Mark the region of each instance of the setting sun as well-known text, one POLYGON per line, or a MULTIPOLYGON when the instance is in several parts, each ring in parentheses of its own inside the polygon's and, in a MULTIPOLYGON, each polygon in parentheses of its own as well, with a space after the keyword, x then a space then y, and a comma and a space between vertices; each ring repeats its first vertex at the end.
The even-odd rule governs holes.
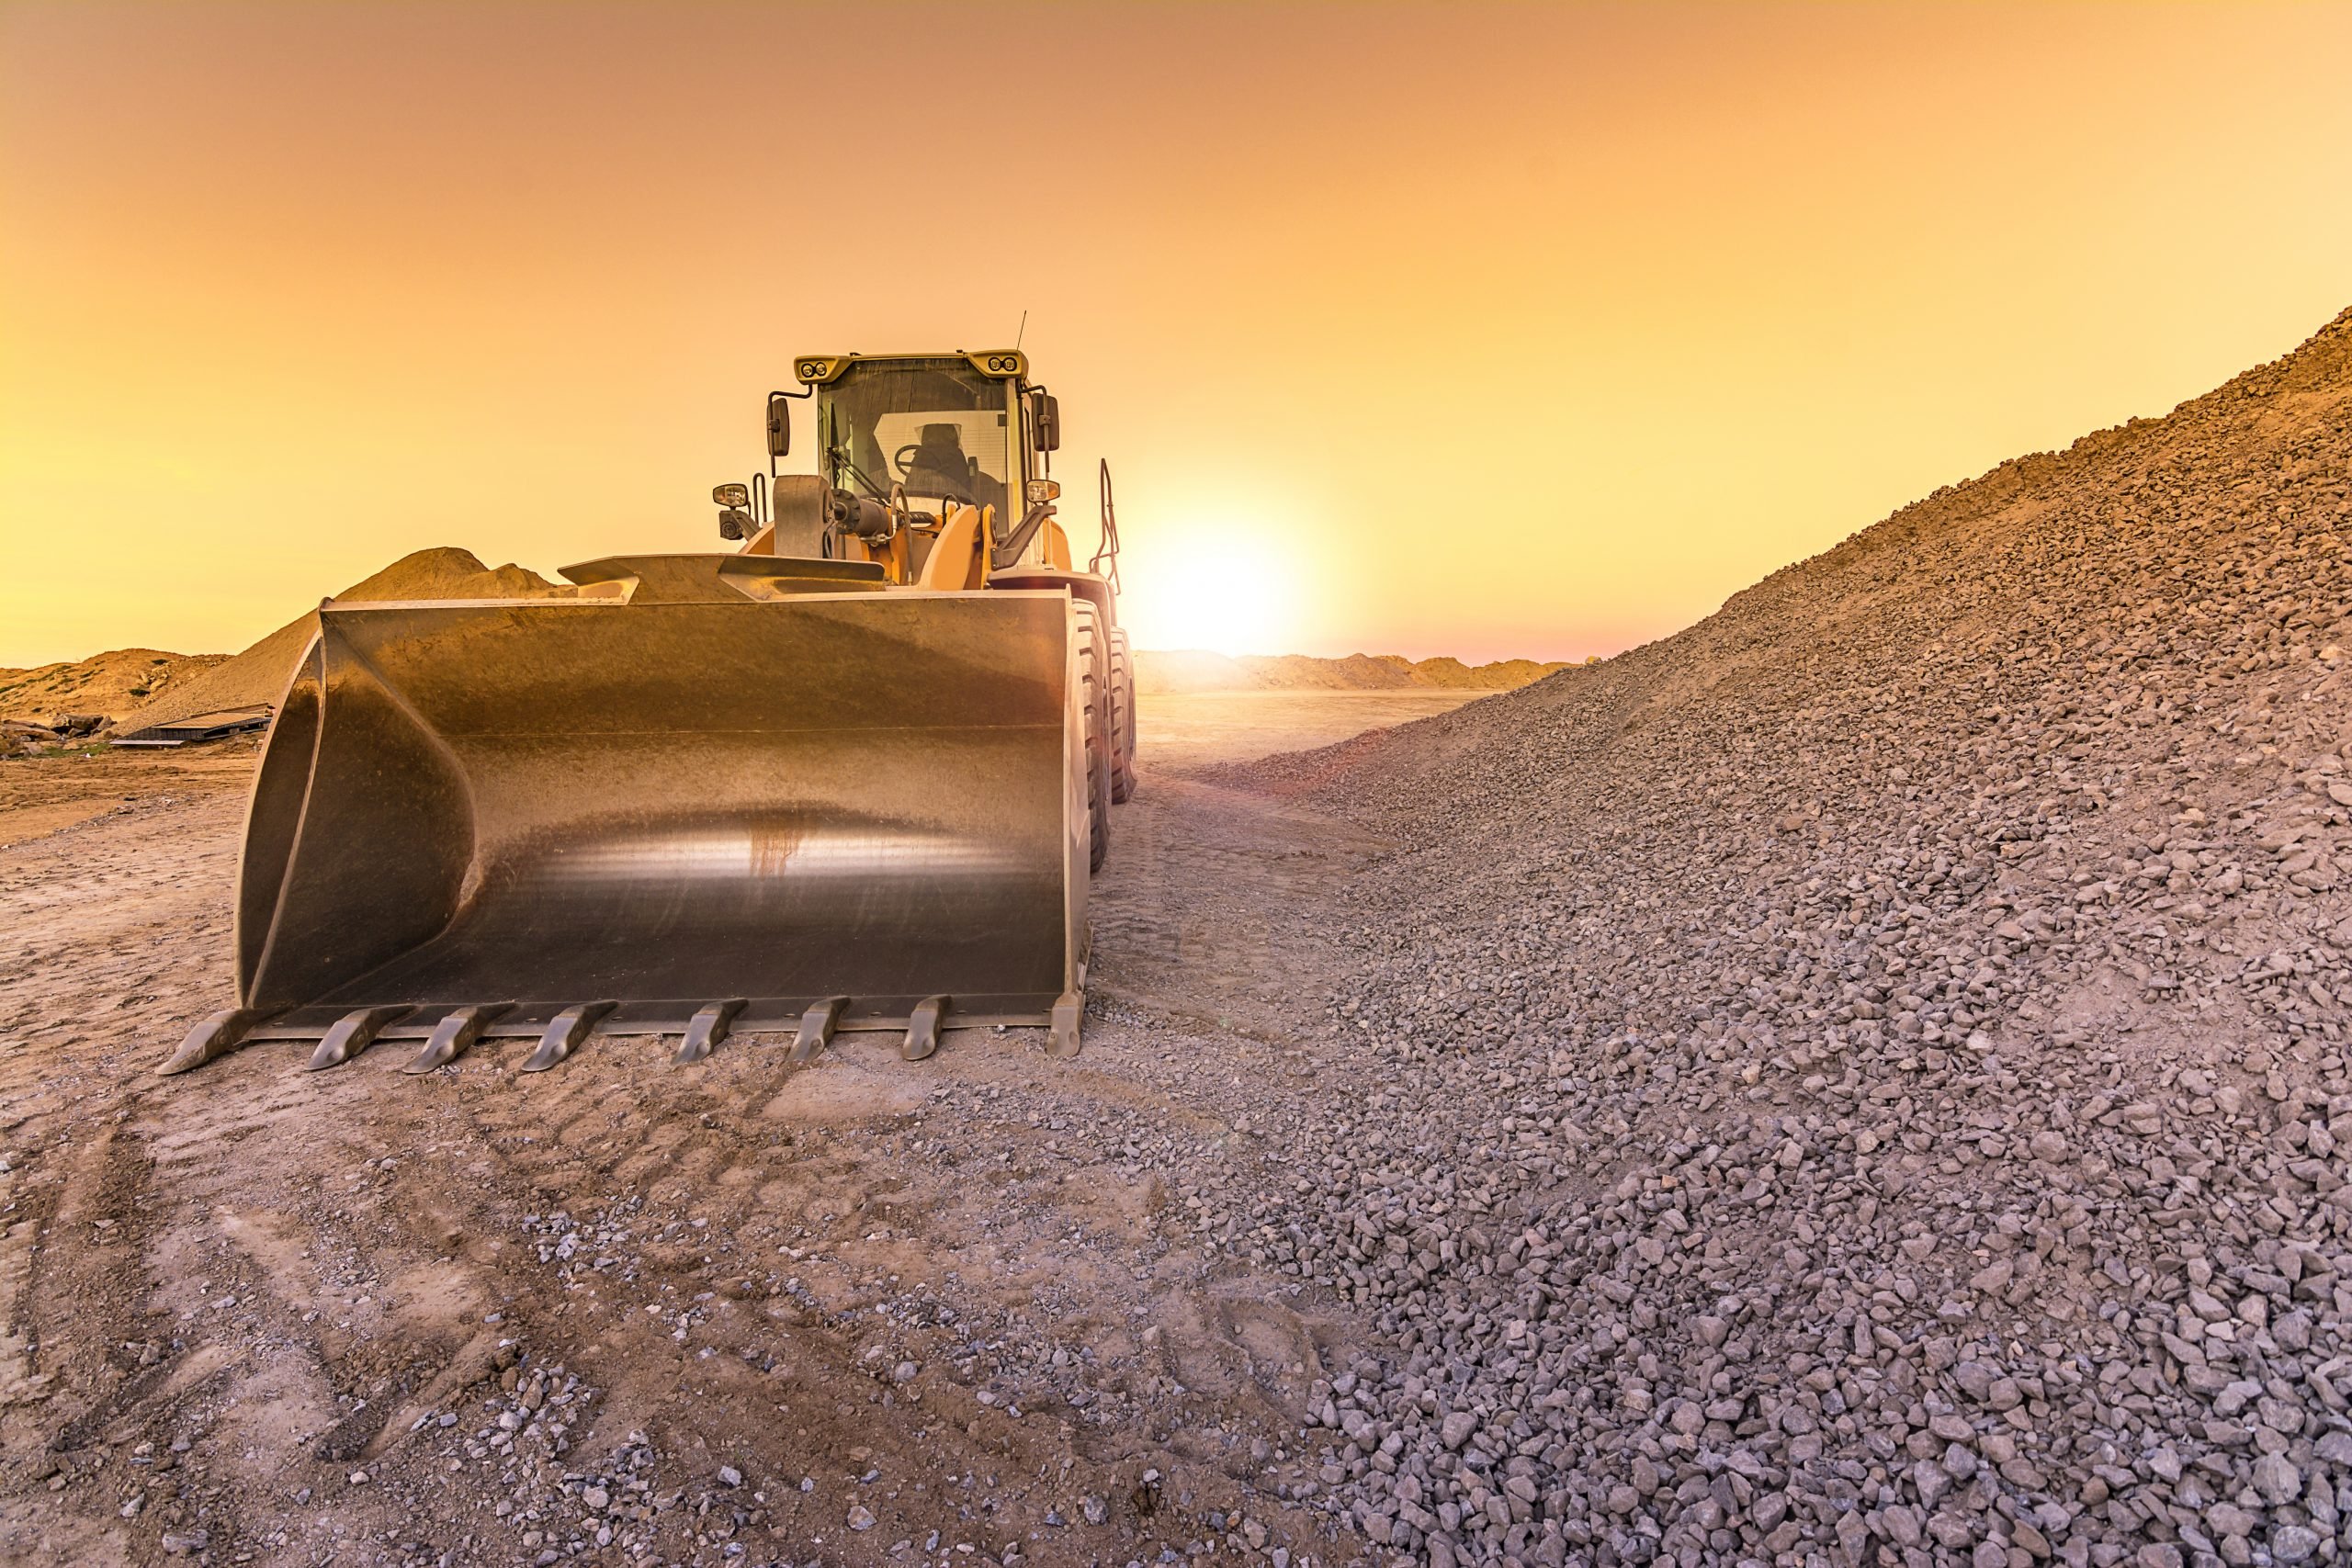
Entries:
MULTIPOLYGON (((2005 6, 1559 6, 1313 8, 1154 6, 926 9, 712 6, 570 10, 485 3, 458 8, 0 6, 0 297, 17 303, 0 355, 0 667, 72 659, 130 642, 229 652, 405 551, 453 544, 541 571, 621 550, 716 548, 707 492, 759 464, 760 402, 795 352, 1021 344, 1064 405, 1064 522, 1091 547, 1095 460, 1116 469, 1138 643, 1578 660, 1654 639, 1910 498, 2094 426, 2161 410, 2290 344, 2339 305, 2352 205, 2307 198, 2345 186, 2352 99, 2311 88, 2310 62, 2343 56, 2346 10, 2005 6), (1033 124, 1087 127, 1055 142, 1036 245, 866 245, 854 270, 805 230, 807 207, 842 195, 775 144, 767 95, 711 91, 711 61, 789 62, 796 82, 861 81, 876 60, 927 85, 1022 80, 1033 124), (1272 583, 1250 570, 1272 547, 1307 570, 1272 583), (143 570, 113 570, 134 536, 143 570)), ((933 115, 859 123, 855 183, 944 155, 933 115)))
POLYGON ((1303 644, 1298 609, 1302 578, 1280 542, 1233 527, 1185 529, 1130 547, 1132 566, 1121 610, 1137 648, 1170 649, 1203 649, 1227 654, 1283 653, 1303 644))

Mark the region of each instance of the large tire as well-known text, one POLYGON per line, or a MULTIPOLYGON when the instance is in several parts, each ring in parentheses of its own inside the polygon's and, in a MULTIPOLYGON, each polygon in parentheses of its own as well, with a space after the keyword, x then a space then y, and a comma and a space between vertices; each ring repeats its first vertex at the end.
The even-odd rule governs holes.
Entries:
POLYGON ((1136 715, 1134 667, 1125 630, 1115 627, 1111 634, 1112 658, 1112 779, 1111 798, 1116 805, 1127 802, 1135 794, 1136 715))
POLYGON ((1073 599, 1085 728, 1090 836, 1090 871, 1100 871, 1107 857, 1110 829, 1112 733, 1110 728, 1109 663, 1107 646, 1094 604, 1082 599, 1073 599))

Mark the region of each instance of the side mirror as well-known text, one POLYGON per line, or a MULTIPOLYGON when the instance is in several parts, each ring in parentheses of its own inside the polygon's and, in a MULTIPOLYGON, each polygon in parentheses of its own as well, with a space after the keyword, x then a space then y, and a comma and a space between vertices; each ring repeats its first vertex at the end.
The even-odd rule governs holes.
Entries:
POLYGON ((772 460, 788 456, 792 446, 787 395, 782 392, 771 392, 766 408, 766 434, 768 454, 772 460))
POLYGON ((1058 406, 1057 398, 1040 389, 1030 392, 1032 425, 1037 449, 1041 452, 1057 451, 1059 446, 1058 406))

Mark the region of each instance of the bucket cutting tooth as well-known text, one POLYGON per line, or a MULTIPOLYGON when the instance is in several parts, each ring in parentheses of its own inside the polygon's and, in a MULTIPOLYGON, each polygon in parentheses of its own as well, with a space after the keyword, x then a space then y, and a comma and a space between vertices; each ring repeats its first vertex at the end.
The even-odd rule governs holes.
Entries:
POLYGON ((214 1012, 193 1028, 175 1053, 156 1069, 159 1076, 171 1076, 185 1073, 218 1058, 241 1045, 253 1028, 284 1010, 276 1008, 233 1008, 214 1012))
POLYGON ((1084 999, 1082 992, 1071 991, 1061 995, 1053 1006, 1049 1029, 1048 1054, 1055 1058, 1067 1058, 1077 1055, 1080 1047, 1080 1027, 1084 999))
POLYGON ((384 1006, 357 1009, 345 1014, 332 1026, 321 1041, 306 1066, 308 1071, 318 1071, 342 1065, 361 1053, 374 1041, 382 1029, 415 1010, 406 1006, 384 1006))
POLYGON ((569 1006, 548 1023, 535 1054, 524 1064, 521 1070, 529 1074, 548 1070, 566 1059, 601 1020, 618 1005, 608 1000, 569 1006))
POLYGON ((841 1014, 850 999, 846 997, 832 997, 820 999, 808 1007, 801 1019, 791 1057, 794 1064, 804 1064, 814 1058, 828 1043, 836 1031, 841 1014))
POLYGON ((906 1061, 925 1060, 936 1051, 944 1016, 951 999, 944 995, 929 997, 918 1003, 911 1012, 901 1055, 906 1061))
POLYGON ((489 1025, 518 1005, 513 1002, 459 1007, 442 1018, 424 1050, 402 1070, 411 1074, 425 1074, 448 1064, 473 1046, 489 1025))
POLYGON ((733 1020, 748 1004, 746 999, 737 998, 706 1005, 695 1012, 673 1057, 674 1065, 688 1065, 704 1059, 729 1032, 733 1020))

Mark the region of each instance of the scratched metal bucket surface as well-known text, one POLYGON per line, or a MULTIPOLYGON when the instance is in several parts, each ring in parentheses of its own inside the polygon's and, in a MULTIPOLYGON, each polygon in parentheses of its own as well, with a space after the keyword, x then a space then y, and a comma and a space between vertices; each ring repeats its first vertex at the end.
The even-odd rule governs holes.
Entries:
POLYGON ((463 1009, 487 1009, 481 1034, 535 1034, 583 1006, 603 1032, 683 1032, 706 1008, 727 1007, 736 1030, 785 1026, 829 1005, 828 1029, 899 1027, 943 998, 952 1023, 1046 1023, 1081 989, 1087 877, 1084 770, 1066 595, 859 592, 728 603, 479 602, 328 606, 266 745, 248 818, 235 919, 239 998, 255 1039, 318 1037, 359 1010, 374 1010, 366 1035, 426 1037, 463 1009))

